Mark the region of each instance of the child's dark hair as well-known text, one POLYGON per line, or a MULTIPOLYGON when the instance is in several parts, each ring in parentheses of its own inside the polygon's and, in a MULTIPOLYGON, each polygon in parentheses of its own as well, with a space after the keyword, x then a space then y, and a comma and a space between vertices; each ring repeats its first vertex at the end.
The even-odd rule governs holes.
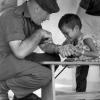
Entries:
POLYGON ((67 24, 69 28, 74 29, 74 28, 77 24, 81 30, 82 26, 82 24, 80 19, 78 15, 74 14, 67 14, 61 17, 63 18, 60 19, 58 27, 61 29, 65 23, 66 24, 67 24))

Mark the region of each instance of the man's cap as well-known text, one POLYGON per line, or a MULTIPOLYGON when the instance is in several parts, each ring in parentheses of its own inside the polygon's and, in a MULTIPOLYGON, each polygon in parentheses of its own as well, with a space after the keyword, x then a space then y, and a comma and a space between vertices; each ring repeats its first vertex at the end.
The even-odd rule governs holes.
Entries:
POLYGON ((35 0, 43 10, 44 10, 51 14, 52 13, 57 13, 60 9, 57 3, 57 0, 35 0))

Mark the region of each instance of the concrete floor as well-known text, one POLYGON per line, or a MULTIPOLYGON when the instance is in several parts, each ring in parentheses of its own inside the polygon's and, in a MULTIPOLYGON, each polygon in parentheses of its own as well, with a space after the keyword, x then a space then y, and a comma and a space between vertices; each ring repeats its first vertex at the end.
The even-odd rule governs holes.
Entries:
POLYGON ((91 82, 88 82, 87 92, 85 93, 76 93, 70 85, 67 85, 70 87, 65 87, 65 85, 64 85, 61 87, 56 88, 57 92, 56 91, 57 99, 58 100, 100 100, 100 83, 94 82, 95 83, 91 82))
MULTIPOLYGON (((87 91, 86 93, 76 93, 72 86, 71 84, 70 86, 70 82, 66 82, 68 83, 65 82, 61 82, 64 83, 66 83, 66 86, 65 84, 61 85, 60 83, 59 86, 57 82, 56 87, 56 97, 57 99, 55 100, 100 100, 100 83, 98 82, 93 82, 95 83, 91 82, 88 82, 88 86, 87 91)), ((13 93, 12 92, 8 93, 10 94, 10 100, 12 100, 13 93)), ((36 93, 39 97, 41 93, 41 91, 38 91, 36 93)))
POLYGON ((61 92, 57 92, 57 100, 100 100, 100 93, 99 92, 95 92, 89 93, 91 92, 81 93, 76 93, 78 94, 74 93, 67 93, 61 92))

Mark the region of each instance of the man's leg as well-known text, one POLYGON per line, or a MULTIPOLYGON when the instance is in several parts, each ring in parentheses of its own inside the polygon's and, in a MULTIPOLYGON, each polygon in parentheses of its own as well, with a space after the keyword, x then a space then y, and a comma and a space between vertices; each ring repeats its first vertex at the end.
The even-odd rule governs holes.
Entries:
POLYGON ((0 100, 8 100, 8 91, 9 89, 5 81, 0 81, 0 100))
POLYGON ((37 66, 33 68, 28 70, 27 71, 20 74, 16 77, 8 80, 6 82, 7 86, 12 90, 17 98, 21 98, 25 97, 30 94, 34 91, 39 89, 43 87, 45 87, 46 83, 47 85, 48 83, 51 79, 51 70, 49 70, 49 69, 42 66, 37 66))
MULTIPOLYGON (((24 96, 27 94, 28 95, 28 93, 31 93, 39 88, 41 88, 43 86, 43 84, 45 84, 48 83, 50 81, 50 77, 52 76, 50 75, 51 72, 50 69, 46 68, 47 67, 41 66, 40 64, 34 63, 35 61, 33 61, 34 60, 34 54, 30 56, 30 58, 27 59, 27 61, 26 60, 19 60, 15 58, 14 56, 10 56, 7 58, 7 60, 5 60, 6 61, 6 65, 5 65, 5 62, 3 66, 4 66, 4 69, 5 67, 10 66, 11 68, 9 69, 9 73, 12 73, 9 77, 9 74, 7 73, 7 75, 6 76, 8 76, 9 80, 3 82, 0 82, 0 95, 2 94, 3 96, 0 96, 0 97, 4 97, 5 96, 7 97, 7 93, 9 89, 13 90, 14 93, 15 93, 15 95, 19 98, 20 98, 24 96), (26 88, 24 88, 24 83, 27 83, 27 84, 25 84, 26 85, 26 88), (15 69, 13 73, 12 72, 13 71, 12 68, 15 69), (32 86, 31 89, 29 89, 30 88, 30 86, 32 86), (14 74, 14 72, 17 72, 14 74), (21 92, 22 94, 19 93, 21 92), (28 60, 29 60, 29 63, 28 60), (22 90, 22 91, 19 91, 22 90), (33 59, 31 60, 31 59, 33 59), (11 78, 10 77, 11 76, 11 78), (43 81, 41 82, 41 81, 43 81), (43 82, 43 84, 42 83, 43 82), (28 83, 30 83, 28 84, 28 83), (31 85, 30 85, 31 84, 31 85), (29 85, 29 86, 28 85, 29 85), (36 85, 36 86, 35 86, 36 85), (29 91, 29 92, 28 92, 29 91), (25 92, 25 93, 24 93, 25 92)), ((36 60, 36 62, 40 63, 37 60, 38 60, 38 58, 40 59, 41 62, 41 59, 40 58, 42 58, 43 61, 46 61, 47 60, 47 61, 50 61, 51 60, 51 61, 60 61, 60 57, 58 55, 48 55, 48 54, 46 54, 43 56, 39 58, 39 56, 37 56, 37 58, 35 59, 36 60), (47 55, 48 55, 48 56, 47 55)), ((6 80, 7 78, 4 77, 5 79, 6 80)), ((3 100, 3 99, 0 99, 0 100, 3 100)), ((6 72, 4 71, 4 72, 6 72)))
MULTIPOLYGON (((46 61, 61 61, 60 56, 56 54, 49 54, 45 53, 39 54, 35 53, 31 53, 30 55, 25 58, 26 60, 34 62, 39 63, 46 61)), ((45 65, 45 67, 50 68, 50 65, 45 65)), ((55 66, 55 69, 59 68, 57 67, 59 66, 55 66)))
POLYGON ((79 67, 77 67, 76 72, 76 86, 77 84, 76 88, 76 92, 85 92, 86 90, 87 82, 87 78, 89 67, 88 65, 83 65, 79 67))
POLYGON ((37 54, 39 53, 32 53, 25 58, 25 59, 30 61, 34 61, 35 62, 40 63, 44 61, 60 61, 60 56, 56 54, 51 54, 43 53, 37 54))

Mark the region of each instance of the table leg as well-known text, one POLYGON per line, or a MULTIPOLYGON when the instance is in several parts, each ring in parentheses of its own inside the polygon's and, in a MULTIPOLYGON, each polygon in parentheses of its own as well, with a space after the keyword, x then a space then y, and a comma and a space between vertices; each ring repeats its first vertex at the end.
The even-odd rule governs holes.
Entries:
POLYGON ((55 72, 55 65, 51 65, 52 75, 52 79, 47 86, 42 89, 42 100, 56 100, 55 95, 56 97, 55 90, 55 74, 54 76, 55 72))

